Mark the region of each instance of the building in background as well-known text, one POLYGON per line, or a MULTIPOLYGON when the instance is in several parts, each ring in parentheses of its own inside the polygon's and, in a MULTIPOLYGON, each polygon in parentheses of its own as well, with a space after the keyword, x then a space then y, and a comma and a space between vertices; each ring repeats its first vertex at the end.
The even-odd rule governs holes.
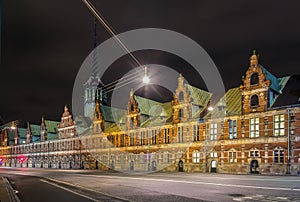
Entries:
MULTIPOLYGON (((249 66, 244 76, 242 85, 228 90, 210 112, 208 108, 212 94, 185 83, 184 79, 181 74, 178 79, 178 85, 172 100, 165 103, 161 103, 135 95, 133 91, 129 92, 128 102, 126 110, 109 107, 100 99, 94 99, 93 123, 91 128, 83 133, 78 133, 75 122, 66 106, 60 123, 42 120, 41 125, 28 124, 27 129, 3 130, 0 139, 0 156, 2 160, 2 166, 60 168, 113 169, 125 172, 171 171, 176 172, 206 172, 229 173, 296 174, 300 172, 300 119, 299 88, 300 80, 299 76, 289 76, 277 78, 259 63, 258 55, 254 52, 251 56, 249 66)), ((95 92, 102 90, 98 87, 95 92)))

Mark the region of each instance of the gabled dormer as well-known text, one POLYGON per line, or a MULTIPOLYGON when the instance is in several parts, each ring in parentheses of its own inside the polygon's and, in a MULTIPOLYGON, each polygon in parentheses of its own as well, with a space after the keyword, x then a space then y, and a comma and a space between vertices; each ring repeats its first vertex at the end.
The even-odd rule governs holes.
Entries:
POLYGON ((180 73, 178 80, 178 85, 174 95, 173 96, 172 104, 173 114, 173 121, 174 123, 185 122, 189 119, 191 118, 192 104, 191 105, 192 99, 188 89, 186 85, 184 85, 184 79, 182 75, 180 73))
POLYGON ((96 100, 95 110, 93 122, 93 130, 95 134, 98 133, 102 132, 104 129, 104 123, 102 114, 99 102, 100 101, 96 100))
POLYGON ((132 129, 140 126, 140 109, 138 108, 138 104, 134 97, 134 93, 132 89, 130 92, 130 96, 127 107, 127 129, 132 129))
POLYGON ((242 79, 244 84, 240 86, 240 88, 242 96, 243 114, 247 114, 255 112, 262 112, 266 111, 269 105, 269 89, 271 82, 271 81, 266 78, 267 74, 263 67, 258 63, 259 55, 257 55, 255 50, 254 49, 253 53, 250 58, 250 65, 247 71, 246 70, 246 74, 242 79))

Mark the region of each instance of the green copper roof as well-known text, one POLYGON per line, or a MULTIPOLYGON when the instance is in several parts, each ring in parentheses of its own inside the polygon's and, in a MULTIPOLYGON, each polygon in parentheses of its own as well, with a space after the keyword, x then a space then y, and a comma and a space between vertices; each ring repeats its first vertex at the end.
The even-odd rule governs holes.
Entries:
POLYGON ((46 130, 47 128, 47 133, 57 133, 58 129, 57 131, 57 127, 59 123, 60 122, 48 120, 45 120, 46 130))
POLYGON ((31 132, 33 136, 40 136, 40 125, 38 125, 30 124, 30 126, 31 132))
POLYGON ((278 78, 276 77, 267 70, 263 66, 259 65, 262 69, 264 71, 262 72, 266 74, 266 79, 271 81, 271 83, 270 88, 275 91, 279 93, 281 89, 280 85, 279 84, 278 78))
POLYGON ((126 115, 126 110, 121 109, 112 107, 109 107, 107 106, 102 105, 100 106, 102 115, 105 121, 112 122, 119 122, 122 117, 126 115))
POLYGON ((163 103, 162 103, 145 98, 138 96, 134 96, 138 104, 138 108, 140 109, 140 113, 145 115, 154 116, 159 116, 161 115, 166 116, 170 116, 170 115, 172 112, 172 107, 171 102, 163 103))
POLYGON ((239 87, 234 88, 230 89, 229 89, 226 93, 218 102, 214 107, 214 110, 206 115, 205 118, 209 118, 213 117, 216 118, 226 116, 236 115, 240 115, 242 112, 242 98, 241 93, 239 87))
POLYGON ((192 86, 187 84, 184 85, 188 88, 189 92, 190 90, 190 95, 193 100, 192 101, 193 104, 198 105, 203 107, 207 106, 208 103, 212 95, 212 94, 208 92, 192 86))

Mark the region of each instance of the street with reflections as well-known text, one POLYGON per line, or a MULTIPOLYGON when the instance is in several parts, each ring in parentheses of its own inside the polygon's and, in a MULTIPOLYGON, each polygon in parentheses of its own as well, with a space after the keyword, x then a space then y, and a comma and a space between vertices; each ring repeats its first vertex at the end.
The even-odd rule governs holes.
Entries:
POLYGON ((140 174, 142 175, 90 170, 68 170, 34 169, 23 168, 17 169, 1 168, 1 175, 8 178, 14 189, 18 191, 18 196, 21 201, 52 201, 56 200, 63 201, 300 201, 300 178, 297 176, 275 176, 253 175, 234 175, 212 174, 188 173, 166 173, 140 174))

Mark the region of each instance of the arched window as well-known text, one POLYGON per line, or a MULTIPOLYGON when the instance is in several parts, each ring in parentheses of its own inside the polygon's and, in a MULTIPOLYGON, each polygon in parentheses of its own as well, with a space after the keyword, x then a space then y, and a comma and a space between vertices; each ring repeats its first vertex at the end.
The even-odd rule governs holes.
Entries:
POLYGON ((179 109, 179 118, 182 118, 183 116, 183 109, 179 109))
POLYGON ((182 91, 179 93, 179 101, 183 101, 184 99, 184 95, 182 91))
POLYGON ((259 82, 259 78, 258 73, 253 73, 251 76, 250 81, 250 85, 257 85, 259 82))
POLYGON ((259 100, 258 95, 252 95, 250 105, 251 103, 251 107, 254 107, 259 105, 259 100))
POLYGON ((134 104, 131 104, 130 109, 130 111, 134 111, 134 104))

